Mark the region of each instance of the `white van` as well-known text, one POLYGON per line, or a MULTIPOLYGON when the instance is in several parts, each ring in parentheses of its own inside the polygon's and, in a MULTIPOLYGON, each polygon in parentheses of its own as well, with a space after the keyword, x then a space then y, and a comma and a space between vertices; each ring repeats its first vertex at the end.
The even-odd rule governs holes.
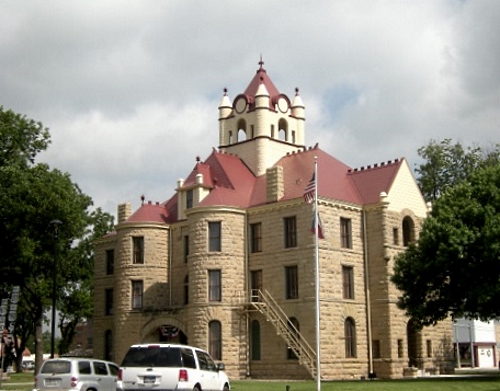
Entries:
POLYGON ((227 375, 223 372, 224 367, 222 363, 217 365, 206 351, 186 345, 164 344, 142 344, 131 346, 121 364, 118 375, 117 391, 126 391, 139 390, 143 391, 158 390, 183 390, 206 391, 230 391, 230 385, 227 375))

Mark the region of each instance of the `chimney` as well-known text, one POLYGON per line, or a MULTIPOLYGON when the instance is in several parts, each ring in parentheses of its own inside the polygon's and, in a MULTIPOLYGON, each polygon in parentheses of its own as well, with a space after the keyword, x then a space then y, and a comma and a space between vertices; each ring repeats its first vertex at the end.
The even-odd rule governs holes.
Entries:
POLYGON ((131 204, 129 203, 118 204, 118 224, 125 222, 130 216, 131 214, 131 204))
POLYGON ((267 196, 266 198, 267 202, 275 202, 281 199, 284 195, 283 173, 283 169, 280 165, 266 170, 266 190, 267 196))

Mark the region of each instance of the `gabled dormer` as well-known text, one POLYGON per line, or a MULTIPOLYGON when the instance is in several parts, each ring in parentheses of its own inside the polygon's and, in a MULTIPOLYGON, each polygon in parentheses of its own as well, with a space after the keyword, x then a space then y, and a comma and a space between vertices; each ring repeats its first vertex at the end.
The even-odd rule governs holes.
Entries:
POLYGON ((236 96, 232 102, 225 91, 219 107, 219 148, 224 151, 236 154, 243 160, 256 176, 260 176, 286 153, 294 152, 304 148, 304 106, 297 89, 293 100, 276 88, 263 67, 262 59, 259 63, 259 68, 244 92, 236 96))

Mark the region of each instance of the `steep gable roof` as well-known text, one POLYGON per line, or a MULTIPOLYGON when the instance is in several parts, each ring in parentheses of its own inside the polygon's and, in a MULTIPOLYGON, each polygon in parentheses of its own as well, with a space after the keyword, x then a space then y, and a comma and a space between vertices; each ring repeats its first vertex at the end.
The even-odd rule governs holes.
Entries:
POLYGON ((376 164, 372 166, 363 167, 360 169, 351 170, 348 175, 360 195, 363 204, 370 204, 377 203, 379 200, 381 192, 389 193, 392 184, 402 164, 404 159, 396 159, 393 161, 389 161, 385 163, 376 164))

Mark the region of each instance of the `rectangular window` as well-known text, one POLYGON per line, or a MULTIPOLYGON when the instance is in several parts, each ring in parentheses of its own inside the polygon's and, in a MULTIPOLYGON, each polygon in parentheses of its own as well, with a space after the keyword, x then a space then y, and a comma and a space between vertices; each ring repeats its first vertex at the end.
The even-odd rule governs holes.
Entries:
POLYGON ((284 218, 284 236, 285 248, 297 247, 296 218, 297 217, 293 216, 292 217, 288 217, 284 218))
POLYGON ((393 244, 395 245, 399 245, 399 232, 398 228, 393 228, 393 244))
POLYGON ((193 190, 191 189, 186 191, 186 209, 189 209, 193 207, 193 190))
POLYGON ((343 289, 343 299, 354 299, 354 286, 353 271, 353 267, 349 266, 342 266, 343 289))
POLYGON ((252 253, 261 252, 262 250, 262 224, 260 223, 250 224, 251 244, 251 251, 252 253))
POLYGON ((397 342, 398 358, 403 358, 403 341, 402 339, 398 339, 397 342))
POLYGON ((253 270, 255 271, 251 271, 251 300, 254 301, 259 301, 259 291, 262 291, 263 286, 262 277, 262 270, 253 270))
POLYGON ((143 308, 143 281, 141 280, 134 280, 136 281, 132 281, 132 309, 135 310, 139 310, 143 308))
POLYGON ((209 233, 209 251, 212 252, 220 252, 221 250, 221 222, 210 222, 208 223, 209 233))
POLYGON ((144 237, 133 237, 133 263, 136 264, 143 264, 144 262, 144 237))
POLYGON ((113 289, 106 289, 105 292, 105 315, 112 315, 113 313, 113 289))
POLYGON ((344 248, 352 248, 352 240, 351 223, 351 219, 345 218, 340 218, 340 222, 341 242, 341 247, 344 248))
POLYGON ((426 347, 427 357, 432 357, 432 340, 426 340, 426 347))
POLYGON ((109 275, 113 275, 114 273, 114 250, 112 249, 108 250, 106 250, 106 274, 109 275))
POLYGON ((209 300, 210 302, 214 302, 221 301, 221 271, 219 270, 210 270, 208 271, 209 281, 209 300))
POLYGON ((287 266, 286 268, 285 266, 286 289, 286 299, 297 299, 298 297, 298 270, 297 266, 287 266))
POLYGON ((185 235, 183 238, 183 242, 184 258, 184 263, 186 263, 188 262, 189 252, 189 235, 185 235))
POLYGON ((380 344, 380 340, 373 340, 372 346, 373 350, 373 357, 374 359, 381 358, 380 344))

